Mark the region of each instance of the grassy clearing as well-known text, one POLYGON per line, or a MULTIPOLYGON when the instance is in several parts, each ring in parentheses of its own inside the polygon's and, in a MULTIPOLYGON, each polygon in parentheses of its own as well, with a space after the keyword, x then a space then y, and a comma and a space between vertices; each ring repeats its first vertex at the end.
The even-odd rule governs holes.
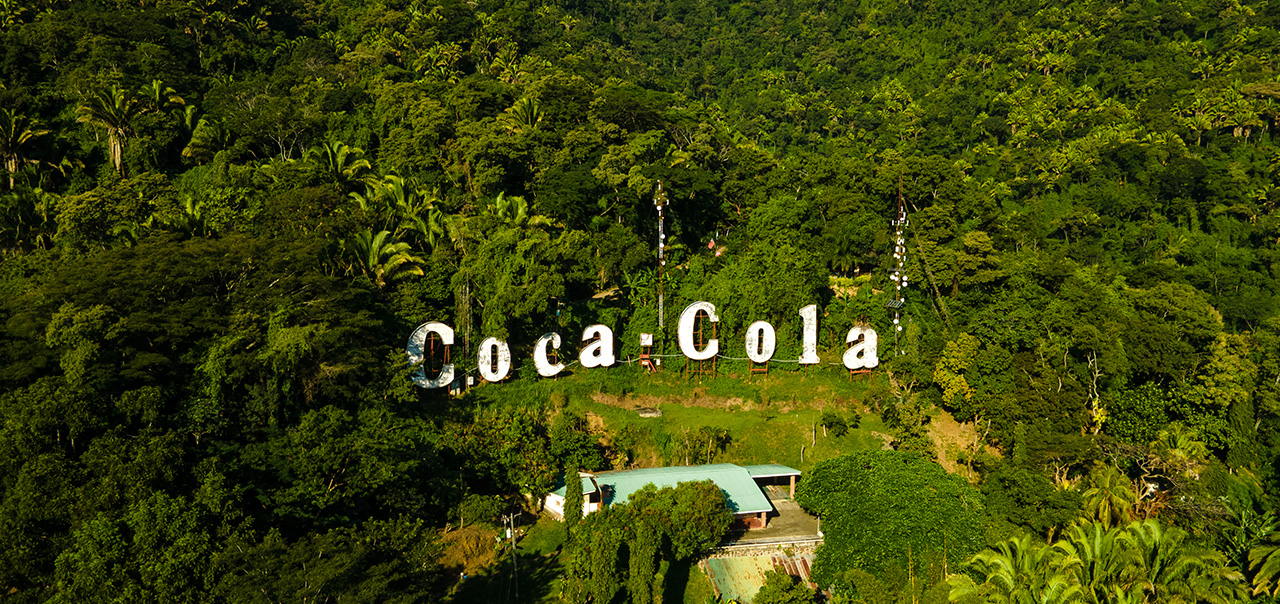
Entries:
MULTIPOLYGON (((458 604, 490 604, 496 602, 506 602, 510 604, 540 604, 560 601, 560 583, 563 572, 560 549, 564 541, 563 524, 543 515, 528 531, 517 547, 515 564, 509 552, 495 558, 491 553, 485 565, 469 572, 467 579, 455 584, 448 601, 458 604)), ((494 550, 491 539, 488 548, 494 550)))
MULTIPOLYGON (((880 448, 883 441, 872 435, 872 431, 886 432, 878 416, 872 415, 863 417, 859 428, 839 437, 823 434, 823 429, 818 424, 821 413, 819 409, 797 409, 772 416, 774 412, 714 409, 666 404, 660 406, 663 416, 656 418, 642 418, 634 411, 594 402, 581 402, 574 405, 600 415, 610 433, 617 433, 630 424, 649 434, 657 455, 661 449, 677 450, 668 442, 685 438, 704 427, 727 429, 733 441, 714 461, 744 464, 779 463, 806 470, 817 461, 837 456, 847 451, 880 448)), ((695 462, 688 458, 668 460, 680 464, 695 462)))
POLYGON ((824 366, 802 371, 776 370, 769 375, 748 376, 746 367, 722 366, 720 376, 687 377, 679 371, 683 364, 668 363, 666 370, 650 375, 634 365, 622 365, 607 369, 580 370, 556 380, 515 379, 501 384, 487 384, 474 389, 470 395, 487 404, 510 405, 548 404, 597 415, 611 438, 626 430, 636 436, 632 464, 644 466, 705 463, 708 458, 690 454, 690 446, 702 428, 727 430, 730 442, 712 461, 736 463, 781 463, 805 470, 815 462, 853 450, 880 448, 884 441, 874 433, 887 433, 878 416, 867 411, 889 391, 884 376, 850 378, 846 371, 824 366), (825 435, 819 421, 823 411, 834 411, 849 419, 860 415, 860 426, 843 436, 825 435), (641 418, 635 409, 654 406, 663 412, 660 418, 641 418))
POLYGON ((533 555, 545 555, 559 552, 565 541, 564 524, 548 516, 542 515, 535 524, 530 527, 519 544, 518 548, 522 554, 533 555))

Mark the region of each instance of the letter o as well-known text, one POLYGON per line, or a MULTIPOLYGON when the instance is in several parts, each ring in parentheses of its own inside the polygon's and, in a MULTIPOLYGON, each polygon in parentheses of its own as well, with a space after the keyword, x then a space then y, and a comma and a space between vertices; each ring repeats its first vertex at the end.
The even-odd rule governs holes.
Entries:
POLYGON ((745 344, 747 357, 754 363, 766 363, 771 359, 776 349, 776 336, 775 331, 771 324, 765 321, 756 321, 747 327, 745 344))
POLYGON ((488 337, 480 343, 477 359, 479 373, 486 380, 490 382, 497 382, 506 378, 510 371, 511 363, 511 355, 510 350, 506 342, 493 337, 488 337), (497 366, 496 371, 492 366, 492 361, 495 353, 497 357, 497 366))

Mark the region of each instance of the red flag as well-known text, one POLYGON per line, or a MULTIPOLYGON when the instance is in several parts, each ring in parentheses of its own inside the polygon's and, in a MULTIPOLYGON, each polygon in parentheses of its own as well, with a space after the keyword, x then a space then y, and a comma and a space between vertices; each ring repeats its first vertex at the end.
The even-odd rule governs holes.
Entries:
POLYGON ((714 249, 715 245, 715 243, 714 239, 713 239, 709 241, 708 245, 708 249, 714 249))

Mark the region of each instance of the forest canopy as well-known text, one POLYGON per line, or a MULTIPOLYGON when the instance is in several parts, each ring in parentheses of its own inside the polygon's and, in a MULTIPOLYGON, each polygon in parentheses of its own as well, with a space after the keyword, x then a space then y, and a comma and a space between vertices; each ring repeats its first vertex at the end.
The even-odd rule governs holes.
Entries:
MULTIPOLYGON (((599 322, 615 331, 622 356, 638 353, 638 333, 657 331, 659 290, 669 313, 699 299, 716 304, 735 342, 748 320, 769 319, 778 330, 778 359, 799 355, 799 307, 820 305, 824 360, 837 361, 848 328, 869 325, 882 334, 882 377, 892 391, 871 402, 913 477, 983 499, 983 543, 966 527, 959 552, 990 544, 1011 556, 1063 538, 1084 517, 1115 539, 1156 539, 1147 519, 1178 525, 1165 534, 1221 552, 1212 562, 1267 591, 1278 571, 1264 543, 1273 528, 1280 418, 1280 148, 1273 139, 1280 109, 1280 3, 1233 0, 867 3, 656 0, 85 1, 0 2, 0 495, 0 592, 17 601, 244 601, 282 598, 321 583, 329 595, 390 602, 441 599, 440 531, 465 525, 468 513, 546 492, 567 465, 603 469, 636 434, 599 436, 557 401, 490 401, 413 388, 402 346, 415 325, 438 319, 458 330, 457 358, 470 358, 483 335, 530 344, 548 330, 574 335, 599 322), (940 410, 976 427, 994 455, 968 455, 975 488, 934 472, 925 425, 940 410), (897 325, 892 311, 893 219, 901 202, 911 221, 902 234, 908 288, 897 325), (666 265, 658 278, 655 190, 666 191, 666 265)), ((833 570, 851 591, 890 584, 906 536, 876 559, 833 570)), ((989 578, 972 569, 970 589, 989 578)))

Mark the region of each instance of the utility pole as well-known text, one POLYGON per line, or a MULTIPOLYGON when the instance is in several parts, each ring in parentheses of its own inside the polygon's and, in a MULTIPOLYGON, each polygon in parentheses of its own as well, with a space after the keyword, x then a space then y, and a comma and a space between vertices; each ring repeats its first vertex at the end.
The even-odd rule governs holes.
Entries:
POLYGON ((507 535, 509 539, 510 547, 510 554, 512 562, 512 581, 515 599, 518 601, 519 597, 518 584, 518 557, 516 549, 515 530, 514 522, 516 518, 517 513, 512 513, 503 516, 504 524, 507 524, 507 535))

